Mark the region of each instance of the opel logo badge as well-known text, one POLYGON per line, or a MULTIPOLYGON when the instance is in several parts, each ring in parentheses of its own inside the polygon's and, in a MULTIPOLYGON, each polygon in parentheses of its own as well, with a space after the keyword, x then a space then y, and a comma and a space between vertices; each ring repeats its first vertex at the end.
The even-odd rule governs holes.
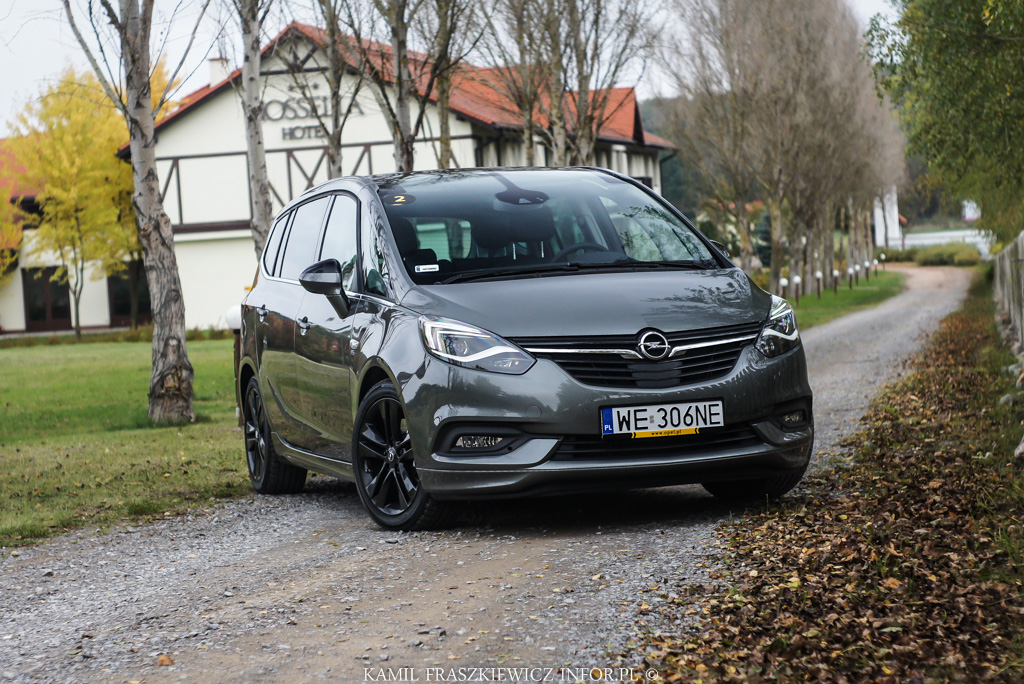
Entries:
POLYGON ((667 357, 670 351, 670 347, 666 338, 661 332, 651 330, 644 333, 640 336, 637 348, 641 355, 650 360, 661 360, 667 357))

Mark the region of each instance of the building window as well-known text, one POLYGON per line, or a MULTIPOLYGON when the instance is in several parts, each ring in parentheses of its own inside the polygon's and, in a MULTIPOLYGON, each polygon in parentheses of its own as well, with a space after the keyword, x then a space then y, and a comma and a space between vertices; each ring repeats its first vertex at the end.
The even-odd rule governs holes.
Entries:
POLYGON ((150 323, 152 319, 148 283, 142 261, 130 261, 125 269, 114 275, 108 277, 108 298, 111 327, 127 327, 132 325, 132 310, 134 303, 136 325, 144 325, 150 323), (135 296, 133 301, 133 291, 135 296))
POLYGON ((57 270, 56 267, 26 269, 22 271, 26 321, 26 332, 70 330, 72 327, 70 293, 67 283, 62 284, 51 281, 57 270))

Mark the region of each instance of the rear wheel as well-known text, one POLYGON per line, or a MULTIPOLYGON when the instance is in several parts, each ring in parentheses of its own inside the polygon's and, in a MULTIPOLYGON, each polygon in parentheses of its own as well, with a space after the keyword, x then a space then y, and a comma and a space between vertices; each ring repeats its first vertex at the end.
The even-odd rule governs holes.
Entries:
POLYGON ((436 501, 422 488, 416 468, 411 442, 398 394, 390 382, 384 381, 371 388, 360 405, 356 415, 353 450, 353 466, 356 488, 362 503, 373 520, 386 529, 406 530, 427 529, 443 526, 450 518, 452 507, 451 503, 436 501))
POLYGON ((252 376, 247 386, 243 403, 244 429, 246 460, 251 481, 255 490, 262 494, 298 493, 303 489, 307 473, 306 469, 297 467, 289 463, 279 456, 274 449, 269 425, 257 378, 252 376))
POLYGON ((718 481, 702 483, 703 487, 716 498, 726 501, 749 502, 760 500, 779 498, 794 488, 802 479, 807 469, 806 465, 799 469, 764 478, 749 480, 718 481))

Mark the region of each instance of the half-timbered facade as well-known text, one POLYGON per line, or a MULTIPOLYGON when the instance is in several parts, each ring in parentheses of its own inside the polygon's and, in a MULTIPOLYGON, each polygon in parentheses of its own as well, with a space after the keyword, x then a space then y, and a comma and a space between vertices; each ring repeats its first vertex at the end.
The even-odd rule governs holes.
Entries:
MULTIPOLYGON (((185 301, 187 327, 225 327, 225 311, 242 299, 255 274, 256 257, 250 232, 250 205, 244 122, 239 89, 240 70, 229 72, 220 60, 211 60, 211 83, 185 97, 176 110, 158 123, 156 152, 164 205, 174 228, 176 252, 185 301)), ((264 78, 264 135, 268 171, 275 211, 312 186, 328 180, 325 139, 307 98, 311 94, 321 112, 329 106, 322 64, 326 42, 319 29, 294 23, 264 48, 262 70, 264 78)), ((486 70, 470 68, 454 83, 449 117, 455 167, 522 166, 527 160, 519 117, 495 90, 486 70)), ((607 121, 601 129, 597 147, 597 164, 632 176, 660 191, 659 153, 668 143, 644 131, 633 89, 623 88, 610 92, 607 121)), ((352 108, 342 136, 342 172, 347 175, 366 175, 396 170, 390 127, 368 83, 356 90, 354 73, 344 89, 343 106, 352 108)), ((84 328, 117 324, 109 297, 110 283, 99 280, 86 283, 82 314, 84 328)), ((10 285, 19 275, 0 284, 0 324, 5 332, 32 329, 24 310, 25 289, 10 285)), ((415 151, 416 169, 437 168, 439 111, 430 101, 415 151)), ((549 151, 539 144, 534 155, 539 165, 550 165, 549 151)))

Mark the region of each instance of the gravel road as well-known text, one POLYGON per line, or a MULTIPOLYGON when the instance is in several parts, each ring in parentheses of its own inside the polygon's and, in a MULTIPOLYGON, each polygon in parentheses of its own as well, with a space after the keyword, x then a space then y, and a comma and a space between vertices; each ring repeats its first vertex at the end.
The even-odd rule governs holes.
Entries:
MULTIPOLYGON (((424 682, 428 667, 604 667, 607 646, 625 644, 644 624, 640 604, 656 605, 676 581, 704 583, 717 558, 716 524, 731 514, 696 487, 470 505, 461 527, 441 533, 387 533, 374 526, 362 512, 353 486, 320 476, 300 496, 246 498, 188 515, 102 533, 89 529, 14 552, 5 548, 0 559, 0 682, 362 682, 400 675, 403 666, 424 682), (174 665, 157 665, 164 654, 174 665)), ((835 442, 853 430, 873 393, 893 376, 941 317, 957 308, 971 275, 962 269, 908 269, 908 290, 885 304, 810 330, 804 335, 811 371, 820 454, 831 453, 835 442)))

